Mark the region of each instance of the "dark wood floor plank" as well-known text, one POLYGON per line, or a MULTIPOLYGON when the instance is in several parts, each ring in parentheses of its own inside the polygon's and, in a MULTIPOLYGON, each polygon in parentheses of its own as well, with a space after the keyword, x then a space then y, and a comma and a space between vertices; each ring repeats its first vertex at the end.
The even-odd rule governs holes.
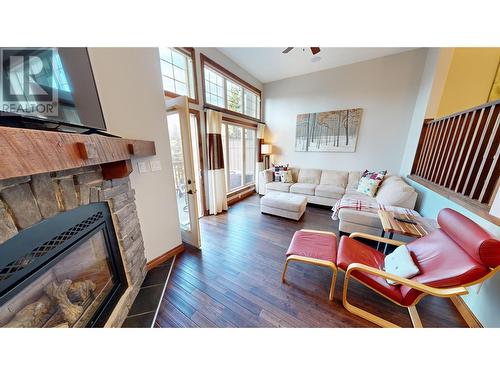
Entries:
MULTIPOLYGON (((332 231, 338 234, 338 222, 331 220, 331 210, 322 207, 308 206, 305 214, 299 222, 260 213, 259 196, 254 195, 230 207, 228 213, 205 217, 200 220, 202 243, 202 251, 188 246, 187 250, 178 257, 154 327, 374 327, 371 323, 348 312, 342 305, 343 272, 339 272, 334 302, 328 301, 328 292, 332 270, 299 263, 291 263, 287 275, 287 283, 281 283, 281 274, 285 259, 285 253, 295 231, 303 228, 332 231)), ((352 303, 382 316, 401 326, 410 327, 411 322, 406 309, 396 306, 354 280, 349 288, 349 298, 352 303)), ((425 327, 462 327, 466 324, 449 301, 433 297, 425 297, 417 307, 425 327)))

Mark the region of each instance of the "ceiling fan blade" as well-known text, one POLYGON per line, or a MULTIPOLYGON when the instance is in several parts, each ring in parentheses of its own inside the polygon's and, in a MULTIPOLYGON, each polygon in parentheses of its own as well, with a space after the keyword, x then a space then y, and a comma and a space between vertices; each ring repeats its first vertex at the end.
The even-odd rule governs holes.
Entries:
POLYGON ((310 47, 310 49, 313 55, 315 55, 320 52, 320 48, 318 47, 310 47))
POLYGON ((290 52, 294 47, 287 47, 286 49, 281 52, 285 54, 286 54, 290 52))

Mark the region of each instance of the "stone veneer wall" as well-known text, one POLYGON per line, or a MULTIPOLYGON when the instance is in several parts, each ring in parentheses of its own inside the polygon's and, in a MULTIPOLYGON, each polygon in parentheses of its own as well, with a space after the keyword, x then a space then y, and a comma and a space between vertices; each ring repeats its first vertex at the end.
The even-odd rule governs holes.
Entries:
POLYGON ((108 327, 119 327, 124 321, 146 275, 146 261, 142 236, 134 198, 135 194, 128 177, 114 180, 104 180, 99 166, 73 169, 57 172, 0 180, 0 245, 24 229, 61 212, 70 210, 82 205, 98 202, 108 202, 111 212, 129 286, 115 308, 106 325, 108 327))

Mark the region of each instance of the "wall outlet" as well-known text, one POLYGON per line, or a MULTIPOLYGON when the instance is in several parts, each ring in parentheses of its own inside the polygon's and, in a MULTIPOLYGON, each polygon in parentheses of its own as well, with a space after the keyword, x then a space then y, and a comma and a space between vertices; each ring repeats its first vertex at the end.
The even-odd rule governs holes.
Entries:
POLYGON ((139 173, 146 173, 150 171, 150 168, 148 163, 144 161, 141 161, 137 163, 139 173))
POLYGON ((155 160, 151 160, 150 163, 151 171, 160 171, 162 169, 160 160, 158 159, 153 159, 155 160))

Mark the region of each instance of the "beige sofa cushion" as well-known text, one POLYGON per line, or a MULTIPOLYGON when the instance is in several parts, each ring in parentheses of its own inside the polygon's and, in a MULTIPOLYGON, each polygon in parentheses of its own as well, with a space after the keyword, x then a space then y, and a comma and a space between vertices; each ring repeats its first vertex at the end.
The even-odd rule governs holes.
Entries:
POLYGON ((321 184, 316 187, 315 194, 315 196, 319 196, 322 197, 340 199, 343 195, 345 190, 343 187, 332 185, 323 185, 321 184))
POLYGON ((300 169, 298 176, 297 182, 300 183, 314 184, 316 185, 320 183, 321 174, 322 172, 321 170, 313 169, 300 169))
POLYGON ((323 170, 321 175, 320 184, 321 185, 332 185, 339 186, 343 188, 345 188, 347 184, 348 180, 348 172, 342 171, 323 170))
POLYGON ((378 203, 385 205, 398 206, 408 208, 414 208, 416 197, 416 193, 414 189, 398 176, 390 176, 388 179, 384 180, 379 188, 375 197, 378 203))
POLYGON ((346 188, 350 190, 356 190, 358 186, 358 184, 363 172, 359 171, 350 171, 348 175, 348 181, 347 186, 346 188))
POLYGON ((381 222, 379 217, 377 213, 361 211, 356 210, 347 208, 344 208, 339 211, 339 216, 338 214, 340 220, 377 228, 382 228, 381 222))
POLYGON ((290 187, 290 191, 291 193, 309 195, 314 195, 315 193, 316 184, 304 183, 295 183, 290 187))
POLYGON ((294 184, 290 183, 274 182, 270 182, 266 184, 266 189, 269 190, 278 191, 289 192, 291 184, 292 185, 294 184))

